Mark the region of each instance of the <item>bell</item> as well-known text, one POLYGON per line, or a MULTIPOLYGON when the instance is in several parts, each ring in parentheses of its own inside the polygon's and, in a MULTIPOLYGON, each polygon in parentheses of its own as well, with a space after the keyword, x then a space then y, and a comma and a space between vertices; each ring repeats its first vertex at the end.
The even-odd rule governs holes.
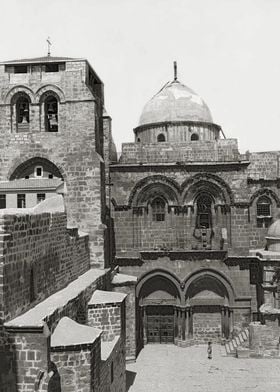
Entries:
POLYGON ((48 108, 48 113, 54 113, 54 107, 52 103, 49 103, 48 108))

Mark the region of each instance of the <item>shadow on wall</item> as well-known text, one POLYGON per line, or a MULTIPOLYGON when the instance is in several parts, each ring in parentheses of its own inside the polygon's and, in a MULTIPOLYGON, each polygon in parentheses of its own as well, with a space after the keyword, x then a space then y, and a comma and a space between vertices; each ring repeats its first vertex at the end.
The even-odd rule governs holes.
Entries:
POLYGON ((49 375, 50 375, 52 371, 52 375, 50 377, 48 385, 48 392, 61 392, 61 381, 60 376, 57 369, 56 365, 52 362, 50 362, 48 371, 49 375))
POLYGON ((15 373, 13 368, 12 353, 0 352, 0 390, 12 392, 16 392, 16 380, 15 373))
POLYGON ((130 388, 133 384, 137 373, 126 370, 126 392, 128 392, 130 388))

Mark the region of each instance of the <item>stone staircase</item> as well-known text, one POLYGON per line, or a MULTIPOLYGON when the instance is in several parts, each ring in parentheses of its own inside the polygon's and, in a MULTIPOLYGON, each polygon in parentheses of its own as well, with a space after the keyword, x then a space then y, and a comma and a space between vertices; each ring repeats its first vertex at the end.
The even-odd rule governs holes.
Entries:
POLYGON ((229 341, 228 340, 225 344, 225 348, 226 354, 228 356, 237 356, 237 350, 241 348, 246 344, 249 338, 249 330, 250 329, 246 328, 239 333, 239 334, 229 341))

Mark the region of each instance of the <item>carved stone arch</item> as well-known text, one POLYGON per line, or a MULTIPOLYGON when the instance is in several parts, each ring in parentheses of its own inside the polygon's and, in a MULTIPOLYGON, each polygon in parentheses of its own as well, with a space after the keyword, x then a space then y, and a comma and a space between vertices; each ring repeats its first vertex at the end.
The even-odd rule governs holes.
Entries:
POLYGON ((272 189, 266 188, 262 188, 255 192, 251 197, 249 203, 251 207, 255 201, 260 197, 262 196, 266 196, 273 200, 276 204, 277 207, 280 207, 280 200, 276 193, 271 190, 272 189))
POLYGON ((17 85, 9 90, 6 95, 4 99, 4 102, 7 104, 15 104, 15 99, 16 101, 17 97, 23 94, 29 98, 30 103, 35 103, 35 97, 34 93, 31 88, 28 87, 23 85, 17 85))
POLYGON ((230 205, 234 205, 234 199, 233 194, 230 187, 224 180, 217 176, 213 174, 209 173, 199 173, 184 181, 181 186, 183 195, 182 197, 184 201, 187 200, 191 205, 191 202, 200 191, 207 192, 212 195, 215 199, 222 197, 222 200, 216 200, 224 203, 230 205))
POLYGON ((143 179, 138 182, 134 187, 129 197, 128 204, 130 206, 136 206, 144 200, 143 203, 147 202, 148 192, 152 192, 154 189, 155 193, 159 195, 161 190, 161 196, 166 198, 166 200, 174 203, 178 204, 180 195, 180 187, 178 183, 172 179, 165 176, 159 175, 153 175, 155 176, 150 176, 143 179))
POLYGON ((8 178, 9 180, 13 180, 19 178, 20 178, 21 173, 28 167, 32 165, 45 165, 50 168, 52 172, 54 172, 56 176, 61 178, 64 180, 66 179, 66 175, 65 171, 61 166, 60 164, 57 164, 53 162, 45 155, 41 154, 37 154, 35 157, 30 154, 28 154, 23 157, 22 156, 15 159, 11 166, 11 167, 8 173, 8 178))
POLYGON ((184 280, 185 284, 184 293, 184 298, 186 299, 190 297, 193 288, 199 281, 208 279, 210 281, 217 282, 224 291, 228 300, 230 306, 232 306, 236 297, 236 292, 235 294, 234 286, 230 279, 221 272, 213 268, 203 268, 189 274, 184 280))
POLYGON ((180 287, 180 282, 176 275, 166 269, 157 269, 147 272, 140 276, 136 288, 136 296, 137 298, 141 297, 141 293, 143 288, 151 279, 158 278, 164 279, 173 286, 177 296, 177 297, 181 304, 182 299, 182 295, 180 287))
POLYGON ((36 103, 42 103, 46 97, 48 97, 49 95, 53 95, 59 100, 57 101, 61 103, 65 102, 65 96, 63 91, 57 86, 52 84, 48 84, 41 87, 36 91, 35 97, 36 103))

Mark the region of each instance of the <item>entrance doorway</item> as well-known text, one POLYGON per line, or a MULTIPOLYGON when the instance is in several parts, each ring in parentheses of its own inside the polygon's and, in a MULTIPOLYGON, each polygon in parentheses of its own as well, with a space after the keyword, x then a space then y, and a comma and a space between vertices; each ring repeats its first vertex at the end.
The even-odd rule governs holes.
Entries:
POLYGON ((147 343, 160 343, 165 344, 170 343, 174 343, 174 308, 171 306, 147 306, 146 308, 147 326, 146 324, 147 332, 147 343))

